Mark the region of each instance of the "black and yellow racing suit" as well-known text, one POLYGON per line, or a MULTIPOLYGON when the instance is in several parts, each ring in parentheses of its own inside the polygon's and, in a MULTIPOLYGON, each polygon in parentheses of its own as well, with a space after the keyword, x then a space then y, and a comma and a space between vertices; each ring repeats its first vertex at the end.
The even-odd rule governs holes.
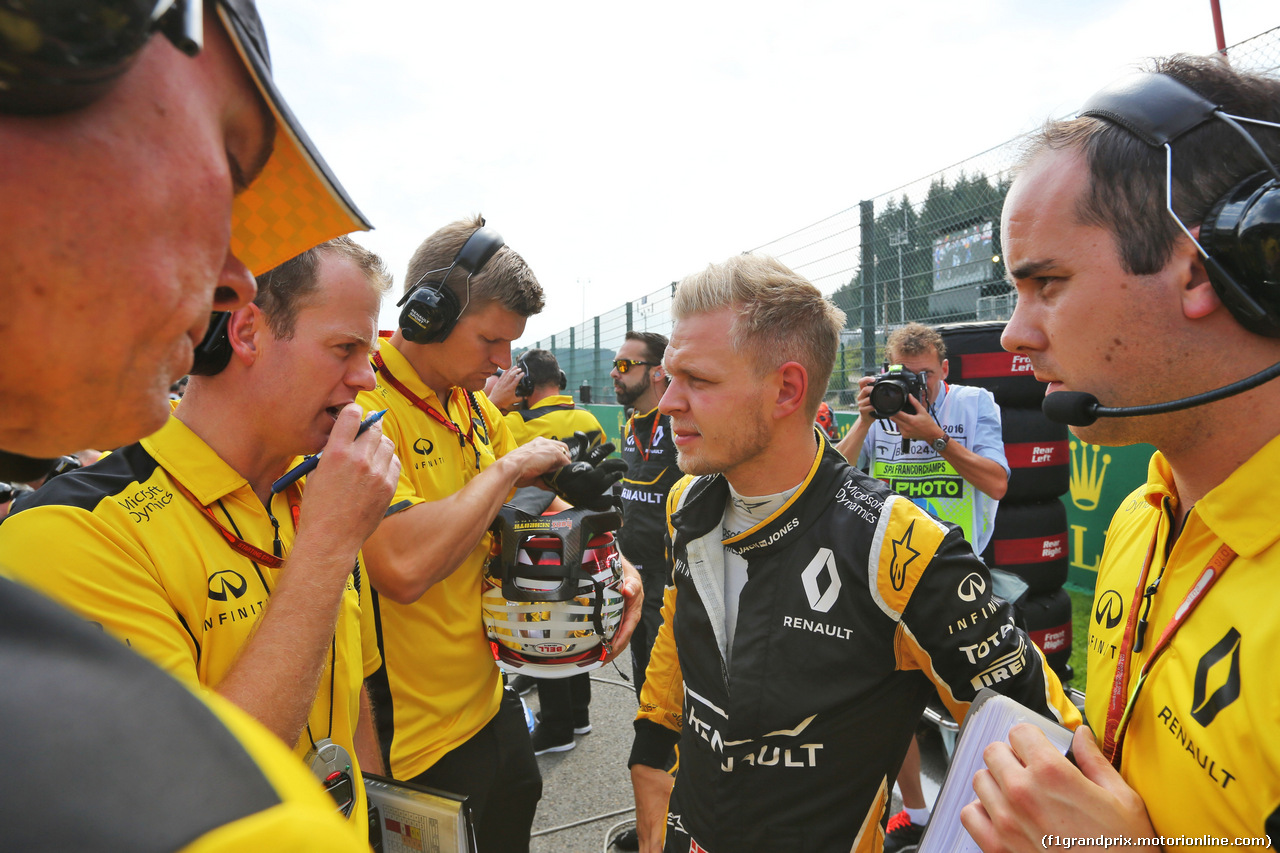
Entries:
POLYGON ((631 762, 660 767, 673 743, 680 742, 680 763, 670 804, 665 851, 753 852, 879 851, 891 786, 929 694, 936 691, 958 720, 980 687, 992 687, 1073 728, 1081 719, 1042 656, 1014 624, 1012 605, 992 596, 988 571, 955 526, 940 522, 848 464, 825 440, 798 491, 772 517, 728 541, 720 538, 729 486, 721 475, 683 479, 667 499, 674 571, 638 714, 631 762), (730 669, 721 650, 724 641, 723 554, 730 547, 748 561, 748 579, 741 593, 730 669))

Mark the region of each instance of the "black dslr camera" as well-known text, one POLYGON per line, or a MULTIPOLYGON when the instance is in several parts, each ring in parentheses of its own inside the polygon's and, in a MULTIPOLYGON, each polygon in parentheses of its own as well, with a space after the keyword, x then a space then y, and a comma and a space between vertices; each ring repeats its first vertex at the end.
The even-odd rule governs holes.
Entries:
MULTIPOLYGON (((923 376, 912 371, 899 364, 892 365, 886 364, 884 370, 876 379, 872 386, 869 399, 878 418, 888 418, 906 408, 910 399, 919 400, 923 408, 926 388, 923 376)), ((909 411, 913 411, 917 408, 913 402, 909 411)))

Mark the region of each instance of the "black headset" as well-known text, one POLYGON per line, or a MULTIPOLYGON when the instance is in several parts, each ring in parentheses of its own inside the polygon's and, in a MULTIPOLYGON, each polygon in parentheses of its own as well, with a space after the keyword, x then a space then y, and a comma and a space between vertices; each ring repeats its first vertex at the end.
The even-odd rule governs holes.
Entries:
POLYGON ((203 0, 46 0, 42 2, 4 3, 5 27, 0 27, 0 112, 18 114, 56 114, 84 107, 101 97, 129 67, 154 33, 160 32, 187 55, 196 56, 203 44, 203 0))
MULTIPOLYGON (((527 398, 532 395, 536 387, 534 378, 530 372, 526 359, 528 353, 524 353, 517 361, 517 365, 521 370, 523 375, 518 382, 514 392, 519 398, 527 398)), ((557 369, 558 376, 557 378, 559 390, 564 390, 567 386, 567 377, 562 369, 557 369)))
POLYGON ((1233 317, 1250 332, 1269 337, 1280 337, 1280 171, 1240 122, 1280 128, 1276 123, 1231 115, 1183 83, 1167 75, 1149 73, 1132 76, 1094 95, 1086 104, 1080 115, 1107 120, 1123 127, 1148 146, 1166 149, 1166 207, 1180 229, 1190 238, 1200 252, 1213 287, 1233 317), (1191 130, 1215 118, 1226 123, 1241 135, 1267 168, 1244 179, 1213 204, 1202 223, 1198 242, 1171 208, 1173 142, 1191 130))
POLYGON ((480 272, 488 261, 506 244, 496 230, 485 227, 483 218, 480 227, 475 230, 459 250, 448 267, 425 272, 419 280, 396 304, 402 308, 399 320, 400 330, 406 340, 419 345, 444 341, 455 326, 469 302, 469 278, 480 272), (446 285, 448 277, 455 268, 460 268, 467 273, 467 302, 460 304, 456 295, 446 285), (444 272, 439 280, 424 281, 428 275, 444 272))
POLYGON ((199 376, 211 376, 216 375, 226 368, 231 358, 233 350, 230 344, 228 329, 231 313, 224 311, 212 312, 210 323, 204 337, 193 353, 193 363, 188 375, 199 376))
POLYGON ((516 364, 522 370, 522 375, 514 391, 515 395, 520 398, 527 398, 532 395, 534 388, 534 382, 529 370, 525 357, 522 355, 516 364))

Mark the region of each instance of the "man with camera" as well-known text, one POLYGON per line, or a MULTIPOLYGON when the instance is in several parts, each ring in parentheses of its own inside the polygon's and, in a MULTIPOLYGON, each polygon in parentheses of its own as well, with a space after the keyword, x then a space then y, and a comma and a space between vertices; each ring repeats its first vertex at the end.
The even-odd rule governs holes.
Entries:
POLYGON ((959 525, 978 554, 982 552, 990 540, 998 502, 1007 490, 1010 469, 1005 457, 999 408, 989 390, 946 383, 948 364, 943 337, 935 330, 920 323, 910 323, 891 332, 885 346, 891 366, 881 375, 860 377, 858 398, 859 419, 837 447, 848 459, 939 518, 959 525))
POLYGON ((1006 350, 1028 357, 1038 379, 1049 384, 1044 409, 1085 442, 1108 445, 1153 444, 1147 481, 1120 504, 1110 525, 1098 573, 1089 631, 1086 709, 1093 731, 1077 730, 1070 762, 1025 726, 1011 730, 1008 744, 990 744, 973 782, 978 799, 961 813, 964 827, 987 852, 1041 850, 1045 834, 1106 839, 1113 847, 1143 840, 1213 837, 1220 847, 1280 836, 1280 745, 1271 724, 1280 701, 1273 656, 1280 641, 1280 529, 1274 513, 1280 498, 1280 318, 1277 196, 1280 179, 1280 80, 1271 74, 1245 73, 1216 55, 1168 57, 1092 96, 1076 119, 1048 122, 1032 139, 1005 202, 1002 220, 1003 255, 1019 301, 1001 340, 1006 350))
MULTIPOLYGON (((859 419, 837 447, 847 458, 936 517, 960 526, 976 553, 982 553, 991 537, 999 499, 1006 493, 1010 470, 1004 452, 1000 413, 992 395, 986 389, 948 384, 945 342, 937 331, 920 323, 910 323, 891 332, 885 350, 891 365, 881 375, 861 377, 858 397, 859 419)), ((905 810, 891 819, 885 842, 886 853, 913 848, 922 835, 930 813, 921 788, 919 747, 913 739, 898 779, 905 810)))
POLYGON ((992 595, 988 571, 954 525, 945 524, 852 466, 820 435, 814 419, 834 363, 844 316, 809 282, 771 258, 741 254, 682 280, 672 303, 674 330, 663 361, 670 383, 659 408, 670 416, 683 477, 671 490, 667 504, 673 570, 637 716, 630 762, 642 851, 654 850, 879 852, 888 802, 886 781, 897 769, 928 697, 936 694, 959 719, 985 684, 1073 727, 1080 720, 1042 656, 1013 622, 1011 605, 992 595), (662 768, 677 741, 680 765, 674 783, 662 768))
POLYGON ((259 277, 256 302, 232 313, 226 325, 226 364, 210 366, 210 375, 195 376, 171 419, 157 433, 107 456, 93 467, 59 477, 22 502, 0 528, 0 549, 13 576, 56 598, 190 685, 215 690, 251 714, 305 759, 355 827, 368 828, 361 764, 377 773, 381 766, 363 677, 378 668, 368 585, 358 551, 387 508, 400 469, 391 444, 376 425, 357 436, 361 414, 354 397, 374 384, 367 356, 376 334, 376 312, 391 281, 378 257, 345 237, 326 242, 259 277), (273 486, 302 454, 325 452, 305 484, 273 486))
MULTIPOLYGON (((41 353, 37 367, 12 360, 0 373, 0 480, 36 480, 52 463, 31 461, 81 449, 124 445, 156 430, 168 416, 167 388, 187 371, 212 309, 234 310, 254 297, 252 270, 263 271, 329 237, 366 226, 285 106, 271 80, 265 35, 251 0, 120 4, 75 0, 8 7, 0 34, 0 277, 6 292, 0 332, 13 351, 41 353), (301 191, 261 203, 286 170, 301 191), (274 231, 284 221, 315 223, 315 228, 274 231)), ((197 694, 104 632, 20 585, 0 579, 0 720, 7 766, 22 769, 0 784, 0 824, 12 849, 143 850, 279 848, 356 851, 367 847, 367 834, 350 832, 318 785, 278 739, 241 710, 215 695, 197 694)), ((75 554, 69 568, 87 566, 93 555, 75 554)))
MULTIPOLYGON (((423 241, 410 259, 399 329, 374 354, 377 387, 358 398, 366 407, 388 410, 382 424, 403 464, 392 507, 364 548, 377 597, 379 637, 384 666, 370 682, 382 744, 391 776, 466 795, 474 814, 480 851, 526 851, 542 783, 518 695, 505 690, 481 618, 481 581, 492 543, 491 524, 516 487, 547 483, 574 506, 598 498, 622 475, 611 462, 574 461, 567 444, 539 436, 519 446, 500 412, 481 391, 491 374, 510 367, 510 344, 523 333, 527 317, 543 309, 543 292, 528 264, 478 217, 447 224, 423 241)), ((617 652, 624 648, 636 618, 641 592, 638 577, 623 581, 629 610, 613 641, 617 652)))

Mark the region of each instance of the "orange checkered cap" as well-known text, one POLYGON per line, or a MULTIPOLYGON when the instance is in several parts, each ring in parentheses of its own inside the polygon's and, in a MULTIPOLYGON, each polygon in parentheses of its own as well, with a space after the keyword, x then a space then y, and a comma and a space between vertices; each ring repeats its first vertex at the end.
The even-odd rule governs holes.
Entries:
POLYGON ((277 131, 273 152, 262 172, 247 189, 236 197, 232 213, 232 251, 257 276, 326 240, 358 230, 370 230, 372 226, 347 195, 287 105, 273 82, 265 32, 252 0, 217 0, 217 13, 276 119, 277 131))

